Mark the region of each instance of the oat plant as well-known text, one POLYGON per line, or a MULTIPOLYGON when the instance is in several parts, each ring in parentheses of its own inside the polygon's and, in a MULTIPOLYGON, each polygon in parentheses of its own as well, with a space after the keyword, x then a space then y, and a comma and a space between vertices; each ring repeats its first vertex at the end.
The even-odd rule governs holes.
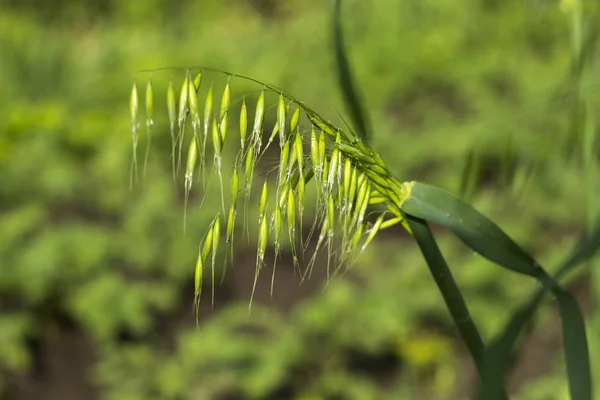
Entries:
MULTIPOLYGON (((171 144, 170 152, 174 177, 183 175, 186 206, 189 194, 195 188, 205 196, 209 195, 211 184, 196 185, 194 181, 210 182, 212 177, 217 178, 221 206, 200 241, 195 271, 194 304, 197 310, 205 275, 210 277, 213 302, 219 251, 225 251, 226 267, 234 264, 234 239, 257 237, 254 282, 250 308, 259 275, 267 268, 265 255, 270 248, 275 252, 275 265, 284 247, 289 247, 300 280, 309 279, 320 251, 325 251, 328 280, 348 268, 382 230, 399 225, 411 234, 420 250, 458 331, 473 359, 480 377, 477 399, 507 399, 504 383, 515 342, 546 293, 550 293, 557 304, 561 320, 567 372, 571 398, 575 400, 591 400, 593 395, 584 319, 577 301, 559 284, 559 278, 594 255, 600 243, 600 227, 594 228, 582 239, 554 276, 517 244, 496 224, 459 198, 444 189, 421 182, 399 180, 369 143, 371 132, 369 120, 361 104, 359 91, 353 79, 344 47, 338 0, 333 15, 333 46, 339 81, 351 127, 336 126, 299 99, 279 87, 244 76, 203 67, 172 68, 137 72, 137 79, 148 79, 166 69, 180 77, 179 101, 175 94, 175 81, 168 85, 166 100, 171 144), (443 225, 475 252, 507 270, 538 281, 540 290, 521 308, 497 339, 485 344, 430 228, 430 224, 443 225), (308 231, 303 232, 308 188, 316 191, 316 213, 308 231), (226 83, 223 93, 214 92, 213 83, 203 78, 208 74, 221 74, 226 83), (257 93, 234 95, 237 83, 256 85, 257 93), (268 154, 277 154, 276 161, 268 166, 268 154)), ((132 175, 137 171, 136 156, 140 123, 138 84, 134 83, 131 96, 133 150, 132 175)), ((153 90, 145 90, 146 124, 149 133, 153 123, 154 105, 153 90)), ((271 283, 276 270, 274 264, 271 271, 271 283)))

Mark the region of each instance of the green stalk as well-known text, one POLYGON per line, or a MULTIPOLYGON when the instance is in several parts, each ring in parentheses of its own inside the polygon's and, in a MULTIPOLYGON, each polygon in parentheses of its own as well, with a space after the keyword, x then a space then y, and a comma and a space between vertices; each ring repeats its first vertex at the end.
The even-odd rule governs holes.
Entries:
MULTIPOLYGON (((478 374, 481 378, 483 372, 486 347, 476 326, 470 315, 467 305, 461 293, 429 227, 425 220, 407 215, 406 219, 414 237, 417 242, 426 261, 433 278, 444 300, 462 340, 466 345, 475 363, 478 374)), ((503 387, 497 389, 498 399, 507 400, 508 396, 503 387)))
POLYGON ((483 358, 485 351, 485 346, 476 326, 470 314, 463 297, 443 256, 430 229, 425 220, 407 215, 406 217, 411 230, 428 265, 430 271, 444 299, 446 305, 463 341, 466 345, 473 358, 479 373, 481 373, 483 358))

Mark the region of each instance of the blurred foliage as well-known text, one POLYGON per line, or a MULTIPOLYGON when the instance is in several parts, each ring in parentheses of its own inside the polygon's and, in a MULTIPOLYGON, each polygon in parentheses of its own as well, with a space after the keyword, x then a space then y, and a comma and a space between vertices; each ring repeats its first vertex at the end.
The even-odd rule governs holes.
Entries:
MULTIPOLYGON (((451 399, 468 397, 474 373, 417 249, 398 232, 382 235, 344 278, 333 280, 322 292, 309 285, 290 307, 280 305, 286 291, 299 294, 297 277, 281 283, 272 302, 266 293, 248 316, 247 308, 253 266, 239 246, 238 264, 226 277, 213 312, 205 300, 199 328, 195 328, 191 305, 193 269, 198 242, 221 200, 209 196, 200 210, 198 195, 189 207, 186 235, 182 231, 182 185, 172 181, 166 111, 156 128, 147 179, 129 190, 130 142, 127 100, 134 71, 145 68, 204 65, 239 73, 281 86, 338 122, 340 101, 332 71, 328 23, 331 11, 328 2, 257 0, 150 1, 140 2, 66 0, 43 2, 30 0, 0 2, 0 269, 0 389, 11 398, 33 398, 32 393, 63 398, 56 387, 39 384, 39 375, 54 373, 42 350, 53 345, 55 336, 71 330, 83 337, 89 354, 82 354, 79 366, 98 399, 212 399, 221 398, 302 399, 451 399), (29 388, 17 383, 26 376, 29 388)), ((348 1, 344 11, 346 41, 373 121, 373 145, 401 180, 423 179, 458 193, 467 153, 476 152, 481 166, 470 194, 473 204, 544 261, 556 261, 587 223, 580 165, 557 158, 567 133, 573 94, 566 82, 571 60, 568 20, 554 1, 432 0, 422 1, 382 0, 375 2, 348 1), (509 187, 503 184, 500 165, 509 145, 517 166, 509 187), (524 182, 528 166, 535 165, 535 178, 524 182)), ((485 338, 499 331, 514 306, 534 288, 473 255, 451 236, 439 240, 485 338)), ((551 379, 562 368, 556 346, 549 346, 528 376, 516 377, 518 398, 547 399, 567 391, 563 379, 551 379)), ((597 108, 597 74, 589 73, 581 79, 592 106, 597 108)), ((155 84, 156 107, 164 107, 166 85, 155 84)), ((553 326, 553 313, 540 313, 539 326, 553 326)), ((258 88, 233 88, 237 97, 258 88)))

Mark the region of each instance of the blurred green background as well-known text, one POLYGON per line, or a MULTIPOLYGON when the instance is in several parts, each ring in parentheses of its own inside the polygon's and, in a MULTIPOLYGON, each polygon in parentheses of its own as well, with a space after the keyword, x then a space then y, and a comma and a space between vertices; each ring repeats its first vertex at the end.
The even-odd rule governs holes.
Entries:
MULTIPOLYGON (((143 89, 147 76, 133 74, 143 68, 205 65, 249 76, 284 88, 338 123, 342 104, 337 89, 330 43, 331 2, 318 0, 148 0, 141 2, 86 0, 5 0, 0 2, 0 341, 0 393, 7 399, 468 399, 476 379, 474 369, 414 243, 400 229, 383 232, 347 274, 326 284, 322 259, 310 281, 300 284, 287 253, 279 263, 273 297, 269 295, 270 273, 262 274, 251 315, 247 315, 254 271, 255 247, 238 239, 235 265, 217 289, 214 309, 210 304, 210 287, 205 287, 198 329, 192 311, 194 266, 199 240, 221 203, 216 191, 199 209, 200 196, 191 196, 186 235, 183 231, 183 185, 172 181, 165 100, 168 79, 181 83, 184 71, 156 72, 156 126, 146 180, 130 190, 131 132, 127 100, 134 78, 143 89)), ((350 56, 375 128, 373 144, 400 180, 424 180, 458 193, 469 152, 479 154, 479 166, 468 200, 548 265, 560 258, 586 226, 589 217, 577 145, 571 158, 562 157, 569 144, 569 124, 576 98, 569 76, 572 61, 570 20, 557 1, 523 0, 346 0, 343 15, 350 56), (527 181, 525 172, 535 161, 535 174, 527 181), (506 175, 506 156, 517 166, 506 175)), ((442 247, 486 340, 500 330, 514 308, 535 288, 535 284, 481 260, 443 230, 437 229, 442 247)), ((507 383, 515 399, 567 399, 558 317, 548 302, 528 328, 507 383)), ((569 286, 592 321, 595 317, 589 275, 583 274, 569 286)), ((597 105, 596 62, 579 81, 593 108, 597 105)), ((261 88, 237 80, 232 85, 234 99, 261 88)), ((592 354, 598 354, 597 335, 590 329, 592 354)), ((215 87, 223 87, 225 77, 215 74, 215 87)))

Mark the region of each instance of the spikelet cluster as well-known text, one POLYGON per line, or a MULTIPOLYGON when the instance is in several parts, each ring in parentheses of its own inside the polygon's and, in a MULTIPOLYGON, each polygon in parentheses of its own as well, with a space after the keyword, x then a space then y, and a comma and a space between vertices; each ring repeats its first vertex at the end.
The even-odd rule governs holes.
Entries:
MULTIPOLYGON (((326 121, 302 102, 277 88, 263 83, 257 96, 238 97, 235 101, 241 104, 236 115, 239 139, 229 140, 228 130, 232 102, 231 87, 232 78, 248 79, 229 74, 217 109, 213 100, 213 84, 209 87, 205 97, 199 98, 203 74, 202 70, 194 74, 186 72, 177 103, 173 81, 168 86, 166 99, 172 145, 171 152, 174 178, 180 174, 183 148, 188 148, 184 174, 184 187, 186 203, 196 174, 201 173, 203 183, 208 174, 215 174, 220 181, 221 210, 214 218, 200 243, 195 273, 195 306, 199 301, 205 267, 209 265, 214 302, 215 270, 220 246, 225 246, 225 269, 234 263, 234 242, 238 220, 242 220, 242 233, 249 237, 250 228, 256 233, 256 264, 251 304, 258 278, 264 268, 267 251, 273 251, 275 256, 271 276, 271 292, 273 286, 276 264, 284 245, 289 245, 295 266, 302 280, 310 278, 319 251, 326 250, 328 278, 350 264, 365 248, 380 230, 404 222, 402 211, 396 207, 405 195, 404 188, 389 172, 378 154, 358 138, 326 121), (317 196, 316 213, 311 225, 304 222, 307 187, 315 184, 317 196), (273 169, 259 172, 259 166, 274 145, 279 156, 273 169), (253 187, 260 188, 257 213, 248 212, 253 187), (223 162, 223 152, 232 148, 236 155, 232 166, 223 162), (223 169, 230 169, 231 182, 223 182, 223 169), (237 218, 242 206, 237 199, 243 195, 244 219, 237 218), (192 134, 185 136, 188 125, 192 127, 192 134), (273 98, 272 104, 266 104, 269 96, 273 98), (303 233, 303 225, 312 227, 303 233), (214 155, 211 163, 208 158, 209 153, 214 155), (267 127, 267 121, 276 121, 267 127)), ((134 153, 133 170, 138 139, 139 121, 137 88, 135 84, 131 97, 131 113, 134 153)), ((149 80, 146 92, 147 118, 148 131, 153 124, 153 91, 149 80)))

